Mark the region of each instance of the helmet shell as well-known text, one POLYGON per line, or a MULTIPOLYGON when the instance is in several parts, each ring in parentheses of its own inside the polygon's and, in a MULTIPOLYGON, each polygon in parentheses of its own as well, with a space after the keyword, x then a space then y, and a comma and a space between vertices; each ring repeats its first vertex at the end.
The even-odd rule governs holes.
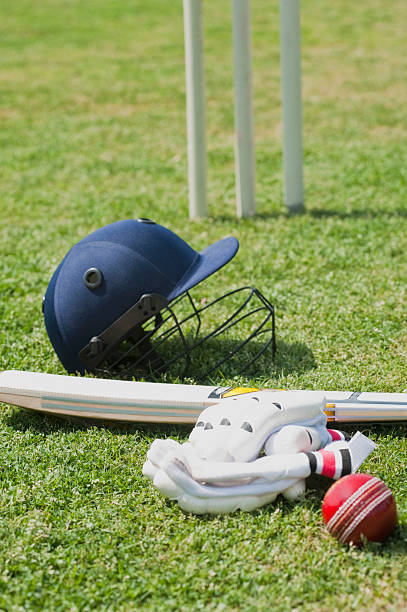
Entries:
POLYGON ((146 294, 158 294, 169 302, 194 286, 223 266, 236 254, 239 245, 236 238, 228 237, 211 245, 201 252, 197 252, 174 232, 148 219, 119 221, 98 229, 73 246, 56 269, 51 279, 44 298, 43 310, 46 328, 51 342, 61 362, 69 372, 84 372, 85 367, 79 356, 79 352, 89 341, 111 325, 146 294))

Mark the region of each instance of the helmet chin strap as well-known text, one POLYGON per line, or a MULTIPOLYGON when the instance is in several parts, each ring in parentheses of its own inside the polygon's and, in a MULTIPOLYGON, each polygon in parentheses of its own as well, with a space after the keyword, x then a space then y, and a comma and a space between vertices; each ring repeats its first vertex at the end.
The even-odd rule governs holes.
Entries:
POLYGON ((140 336, 140 331, 142 331, 141 337, 146 334, 141 325, 145 321, 158 314, 161 310, 167 306, 168 300, 163 296, 159 294, 145 294, 129 309, 108 327, 97 336, 92 337, 88 343, 79 353, 79 357, 89 371, 95 370, 112 352, 119 343, 130 336, 134 333, 140 336))
MULTIPOLYGON (((165 363, 153 346, 151 340, 151 332, 147 332, 142 326, 137 326, 126 340, 130 345, 124 353, 120 351, 120 347, 112 352, 108 357, 109 368, 113 368, 119 364, 125 365, 126 360, 126 356, 132 354, 136 348, 139 356, 136 364, 146 370, 158 371, 163 367, 165 363)), ((162 318, 159 313, 155 318, 155 327, 154 331, 162 324, 162 318)), ((122 375, 131 373, 131 370, 134 365, 132 360, 128 368, 122 367, 122 375)))

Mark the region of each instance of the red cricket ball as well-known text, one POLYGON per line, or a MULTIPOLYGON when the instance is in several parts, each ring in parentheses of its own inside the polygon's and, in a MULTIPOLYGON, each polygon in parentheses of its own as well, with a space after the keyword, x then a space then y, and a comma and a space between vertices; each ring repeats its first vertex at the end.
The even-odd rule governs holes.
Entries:
POLYGON ((393 530, 397 522, 397 510, 393 494, 383 481, 376 477, 366 474, 351 474, 341 478, 330 487, 324 497, 322 508, 323 518, 329 533, 335 537, 342 543, 352 543, 358 547, 363 543, 363 535, 368 541, 383 542, 393 530))

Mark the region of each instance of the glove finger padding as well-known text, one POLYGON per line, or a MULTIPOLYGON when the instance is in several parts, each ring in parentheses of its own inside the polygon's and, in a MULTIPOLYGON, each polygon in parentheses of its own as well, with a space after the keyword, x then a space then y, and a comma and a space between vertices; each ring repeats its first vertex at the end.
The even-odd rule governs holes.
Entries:
POLYGON ((326 416, 323 410, 325 406, 325 397, 322 392, 314 391, 281 391, 276 392, 258 391, 224 399, 218 404, 208 407, 201 413, 189 439, 199 457, 211 461, 251 461, 258 456, 269 436, 290 424, 317 426, 321 430, 322 446, 328 442, 328 435, 326 429, 326 416))
POLYGON ((147 453, 147 459, 143 466, 142 471, 143 474, 153 480, 157 471, 159 470, 168 457, 173 455, 181 449, 181 444, 171 439, 155 439, 147 453))

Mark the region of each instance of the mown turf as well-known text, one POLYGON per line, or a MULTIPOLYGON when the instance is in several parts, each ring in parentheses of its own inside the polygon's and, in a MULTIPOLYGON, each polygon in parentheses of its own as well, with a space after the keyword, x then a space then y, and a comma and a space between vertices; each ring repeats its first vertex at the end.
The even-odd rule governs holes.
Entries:
MULTIPOLYGON (((235 215, 233 135, 233 92, 230 5, 213 2, 204 3, 207 95, 209 219, 188 221, 182 3, 44 0, 40 4, 19 0, 0 7, 0 60, 1 64, 0 135, 0 367, 64 373, 46 337, 40 303, 52 272, 70 247, 93 229, 121 218, 150 217, 173 229, 198 249, 230 233, 242 244, 235 260, 194 291, 199 302, 244 284, 256 284, 277 307, 278 352, 275 363, 263 358, 250 376, 232 379, 226 367, 212 381, 304 388, 403 391, 407 386, 406 280, 407 176, 405 105, 407 63, 405 49, 406 3, 310 0, 302 5, 304 130, 306 215, 288 216, 282 198, 278 3, 252 2, 253 65, 257 171, 257 217, 238 221, 235 215)), ((182 513, 175 504, 164 500, 140 474, 146 451, 154 437, 187 438, 188 428, 159 426, 105 429, 78 425, 4 406, 1 421, 0 608, 7 610, 316 610, 403 610, 407 604, 407 514, 406 425, 362 427, 379 445, 362 469, 383 478, 396 495, 400 525, 387 543, 358 550, 341 547, 323 531, 320 507, 327 481, 312 480, 306 498, 296 504, 281 500, 254 513, 198 517, 182 513)))

